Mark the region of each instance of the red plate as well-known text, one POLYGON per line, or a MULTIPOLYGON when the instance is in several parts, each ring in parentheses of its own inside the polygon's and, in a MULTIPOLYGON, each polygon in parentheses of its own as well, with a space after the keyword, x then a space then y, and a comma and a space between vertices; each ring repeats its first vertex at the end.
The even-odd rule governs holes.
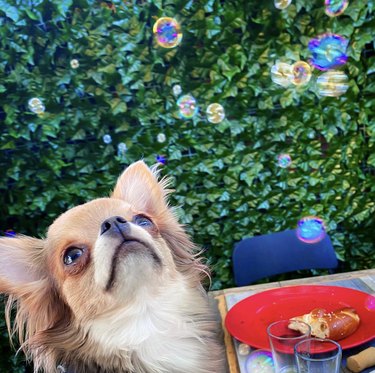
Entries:
POLYGON ((303 285, 280 288, 264 291, 248 297, 237 303, 228 311, 225 321, 225 325, 229 333, 240 341, 256 348, 270 350, 266 329, 270 323, 279 320, 286 319, 308 313, 315 308, 323 308, 330 312, 343 307, 351 307, 356 310, 361 320, 359 328, 351 335, 344 339, 338 341, 344 350, 372 340, 375 336, 375 297, 363 292, 349 288, 335 286, 303 285))

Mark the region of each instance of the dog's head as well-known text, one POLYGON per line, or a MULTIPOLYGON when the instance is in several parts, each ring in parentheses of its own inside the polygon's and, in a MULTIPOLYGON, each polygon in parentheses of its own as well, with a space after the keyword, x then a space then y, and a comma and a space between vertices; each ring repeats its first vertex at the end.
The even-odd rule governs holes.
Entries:
POLYGON ((49 228, 44 240, 24 236, 0 239, 0 292, 10 295, 10 302, 17 301, 16 327, 26 350, 30 352, 37 365, 46 366, 45 361, 37 361, 44 350, 52 356, 53 363, 65 356, 56 356, 56 350, 73 349, 83 344, 84 332, 79 338, 75 335, 82 325, 89 325, 105 315, 113 314, 159 292, 165 285, 180 281, 187 281, 190 287, 198 287, 206 268, 194 254, 194 247, 167 203, 167 179, 158 181, 156 169, 150 170, 142 161, 129 166, 119 178, 110 198, 99 198, 69 210, 57 218, 49 228))

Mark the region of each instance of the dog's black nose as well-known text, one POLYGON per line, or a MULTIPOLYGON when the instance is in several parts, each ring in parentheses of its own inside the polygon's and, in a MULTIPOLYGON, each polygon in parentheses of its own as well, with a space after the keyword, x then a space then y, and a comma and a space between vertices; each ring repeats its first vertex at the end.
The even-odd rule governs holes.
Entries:
POLYGON ((108 231, 113 230, 120 232, 124 229, 124 225, 128 222, 123 218, 119 216, 114 216, 108 219, 107 219, 101 224, 100 235, 102 235, 108 231))

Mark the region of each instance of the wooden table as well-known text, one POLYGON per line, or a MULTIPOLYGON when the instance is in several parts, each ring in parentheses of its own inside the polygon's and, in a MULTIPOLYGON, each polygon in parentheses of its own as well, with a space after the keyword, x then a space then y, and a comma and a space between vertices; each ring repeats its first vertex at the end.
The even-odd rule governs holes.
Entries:
MULTIPOLYGON (((209 292, 210 296, 216 300, 218 309, 221 317, 223 332, 223 341, 225 347, 229 373, 243 373, 240 369, 241 364, 239 361, 240 357, 237 350, 239 344, 226 330, 224 324, 225 317, 230 307, 227 303, 232 303, 237 294, 239 300, 245 297, 268 289, 285 287, 295 285, 300 285, 315 284, 347 287, 363 291, 369 294, 375 295, 375 269, 366 270, 322 276, 278 282, 234 288, 231 288, 209 292)), ((364 346, 360 346, 356 349, 352 349, 344 353, 342 372, 345 373, 351 372, 346 368, 346 357, 354 354, 364 349, 364 346)), ((363 373, 375 372, 375 367, 363 371, 363 373)), ((375 345, 375 339, 366 345, 375 345)))

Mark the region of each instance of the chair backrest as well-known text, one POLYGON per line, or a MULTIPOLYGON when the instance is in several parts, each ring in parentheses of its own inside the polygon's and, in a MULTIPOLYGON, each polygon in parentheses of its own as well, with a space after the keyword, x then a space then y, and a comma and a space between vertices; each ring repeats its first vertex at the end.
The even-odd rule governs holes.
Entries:
POLYGON ((233 267, 235 282, 237 286, 244 286, 266 277, 298 270, 315 269, 332 269, 337 267, 338 263, 336 255, 329 236, 327 233, 322 240, 316 243, 306 243, 297 238, 296 230, 285 230, 285 231, 247 238, 245 238, 235 245, 233 253, 233 267))

